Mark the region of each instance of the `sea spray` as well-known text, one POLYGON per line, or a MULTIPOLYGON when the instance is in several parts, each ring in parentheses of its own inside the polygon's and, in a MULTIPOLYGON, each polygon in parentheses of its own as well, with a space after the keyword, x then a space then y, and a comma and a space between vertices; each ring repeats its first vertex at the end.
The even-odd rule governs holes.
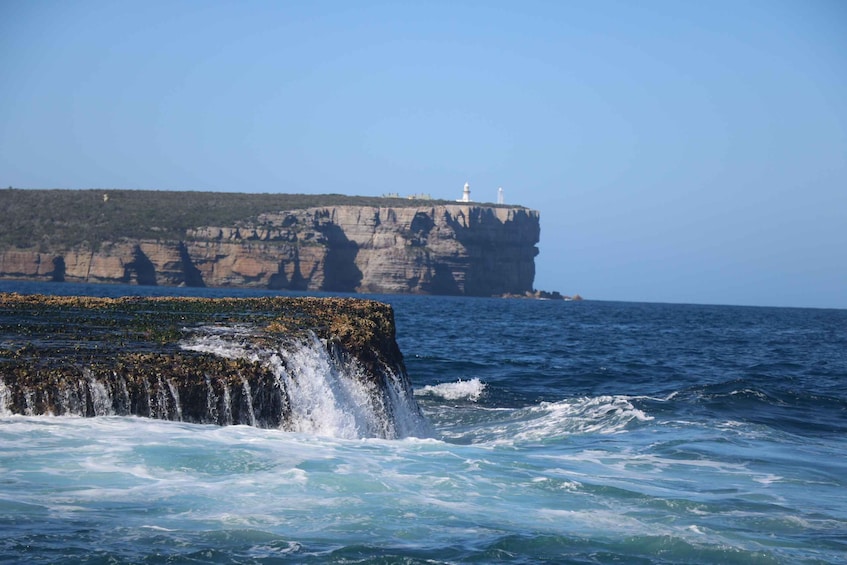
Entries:
MULTIPOLYGON (((277 392, 288 411, 281 426, 285 430, 346 439, 373 437, 390 439, 409 436, 426 437, 431 435, 431 429, 418 408, 407 379, 399 372, 385 368, 381 375, 370 375, 354 357, 331 355, 326 343, 313 334, 293 342, 282 343, 275 346, 258 346, 249 342, 250 330, 243 326, 232 328, 206 327, 195 330, 195 334, 180 344, 184 350, 213 354, 228 359, 243 359, 261 364, 272 372, 277 392)), ((252 400, 253 391, 248 381, 242 380, 243 397, 250 424, 256 425, 257 421, 252 400)), ((232 391, 228 385, 223 385, 224 423, 232 423, 232 391)), ((207 378, 210 398, 207 402, 210 406, 217 403, 211 397, 214 393, 207 378)))
POLYGON ((421 411, 414 397, 414 392, 410 383, 400 371, 386 370, 386 390, 390 399, 389 406, 392 411, 396 437, 432 437, 435 433, 428 420, 422 417, 421 411))
POLYGON ((443 383, 436 385, 427 385, 416 391, 416 394, 423 395, 431 395, 440 397, 446 400, 468 400, 472 402, 478 402, 485 390, 486 386, 479 378, 473 378, 468 380, 460 380, 456 382, 447 383, 443 383))
POLYGON ((347 438, 370 437, 393 437, 381 399, 373 384, 366 381, 351 378, 332 363, 325 350, 313 342, 311 347, 301 347, 292 351, 284 350, 271 358, 274 370, 280 377, 288 396, 291 415, 290 427, 292 431, 324 436, 347 438))

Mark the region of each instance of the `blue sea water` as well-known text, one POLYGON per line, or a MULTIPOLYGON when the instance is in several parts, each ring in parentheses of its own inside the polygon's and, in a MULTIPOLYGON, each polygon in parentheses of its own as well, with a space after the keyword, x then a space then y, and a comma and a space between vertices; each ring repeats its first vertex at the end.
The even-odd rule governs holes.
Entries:
MULTIPOLYGON (((0 563, 531 563, 846 563, 847 555, 847 311, 598 302, 574 302, 379 295, 395 307, 398 339, 418 401, 431 427, 429 436, 392 440, 340 437, 329 428, 307 433, 234 426, 221 427, 115 416, 85 418, 0 415, 0 563)), ((136 294, 257 295, 249 291, 43 284, 1 282, 0 291, 109 295, 136 294)))

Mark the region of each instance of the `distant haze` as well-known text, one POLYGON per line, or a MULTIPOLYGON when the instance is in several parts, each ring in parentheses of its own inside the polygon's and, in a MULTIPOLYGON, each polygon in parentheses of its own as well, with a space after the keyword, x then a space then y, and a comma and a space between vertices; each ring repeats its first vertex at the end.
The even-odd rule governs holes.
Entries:
POLYGON ((847 308, 847 3, 839 0, 715 2, 470 2, 122 2, 0 2, 0 188, 109 188, 360 195, 413 194, 456 200, 467 181, 474 201, 497 202, 499 186, 506 201, 541 211, 541 251, 536 260, 536 287, 593 299, 847 308))

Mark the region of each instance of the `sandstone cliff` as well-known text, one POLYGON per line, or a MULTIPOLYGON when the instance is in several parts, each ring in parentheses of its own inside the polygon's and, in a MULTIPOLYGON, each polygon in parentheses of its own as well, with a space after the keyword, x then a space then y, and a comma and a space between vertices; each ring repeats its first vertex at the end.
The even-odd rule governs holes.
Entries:
POLYGON ((204 226, 185 229, 181 238, 122 237, 93 244, 83 242, 68 246, 59 241, 39 242, 31 247, 0 247, 0 277, 77 282, 232 287, 351 292, 452 294, 482 296, 525 293, 533 288, 539 231, 539 213, 520 207, 500 207, 460 203, 455 204, 435 203, 410 207, 343 205, 263 213, 251 219, 220 226, 204 226))

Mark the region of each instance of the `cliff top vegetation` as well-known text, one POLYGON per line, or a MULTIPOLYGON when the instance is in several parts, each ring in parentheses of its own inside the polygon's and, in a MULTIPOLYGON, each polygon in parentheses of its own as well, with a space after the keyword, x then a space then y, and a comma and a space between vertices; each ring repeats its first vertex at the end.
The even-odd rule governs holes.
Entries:
POLYGON ((0 189, 0 216, 3 220, 0 229, 0 248, 12 247, 53 249, 71 247, 86 243, 94 247, 105 241, 114 241, 124 238, 165 239, 182 239, 188 229, 206 226, 226 226, 253 220, 261 213, 317 207, 348 206, 416 207, 457 203, 449 200, 419 200, 403 198, 350 196, 338 194, 260 194, 178 191, 130 190, 111 189, 71 190, 54 189, 48 190, 13 189, 0 189))

